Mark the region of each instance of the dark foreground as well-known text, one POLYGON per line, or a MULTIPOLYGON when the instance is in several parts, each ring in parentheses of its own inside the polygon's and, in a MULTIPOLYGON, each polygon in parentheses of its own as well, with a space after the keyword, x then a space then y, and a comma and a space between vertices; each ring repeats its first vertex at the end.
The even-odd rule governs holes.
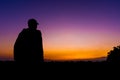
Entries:
POLYGON ((55 66, 59 65, 63 66, 61 65, 105 65, 112 64, 114 63, 109 63, 105 61, 98 62, 86 61, 61 61, 63 62, 57 61, 51 61, 47 62, 35 63, 21 63, 23 62, 19 63, 18 63, 14 61, 0 61, 0 65, 57 65, 55 66))
POLYGON ((58 61, 51 61, 47 62, 35 63, 21 63, 23 62, 19 63, 18 63, 14 61, 0 61, 0 65, 23 65, 21 64, 26 65, 74 65, 72 66, 77 65, 82 65, 80 66, 85 65, 113 65, 114 64, 119 65, 119 63, 112 63, 104 61, 93 62, 91 61, 60 61, 62 62, 58 61))
POLYGON ((56 68, 54 67, 58 68, 56 67, 62 67, 60 68, 64 67, 62 68, 68 67, 66 68, 74 67, 78 68, 81 67, 86 68, 95 67, 99 67, 97 66, 101 67, 105 67, 118 66, 120 65, 120 63, 111 63, 104 61, 99 62, 85 61, 69 61, 61 62, 53 61, 49 62, 35 63, 19 63, 12 61, 0 61, 0 66, 4 66, 8 67, 13 66, 14 67, 18 66, 22 66, 37 67, 48 67, 48 68, 52 67, 56 68))
MULTIPOLYGON (((115 65, 111 63, 107 63, 106 61, 98 62, 84 61, 75 61, 77 62, 71 61, 60 62, 56 62, 52 61, 54 62, 49 62, 35 63, 19 63, 12 61, 1 61, 0 64, 0 66, 7 69, 11 68, 15 69, 16 67, 17 69, 20 68, 18 69, 24 68, 25 70, 25 68, 29 69, 30 67, 30 69, 45 70, 56 70, 54 71, 58 70, 56 71, 67 70, 69 71, 76 70, 74 71, 78 70, 76 71, 81 70, 88 70, 86 69, 90 70, 95 69, 106 68, 110 68, 108 67, 113 66, 115 65)), ((119 64, 114 64, 116 65, 117 65, 119 64)))
MULTIPOLYGON (((112 72, 112 75, 114 70, 114 74, 115 73, 120 70, 120 66, 119 63, 109 63, 105 61, 99 62, 89 62, 91 61, 86 62, 82 61, 72 62, 45 62, 37 64, 33 63, 34 64, 22 63, 18 63, 11 61, 1 61, 0 64, 0 71, 6 72, 5 73, 6 76, 6 73, 9 74, 13 73, 16 74, 20 73, 21 74, 20 76, 24 74, 25 75, 30 74, 34 75, 35 74, 39 75, 39 78, 43 77, 46 78, 54 77, 55 78, 54 76, 57 75, 58 78, 65 76, 65 77, 69 78, 73 76, 74 75, 79 77, 80 79, 81 77, 86 78, 88 78, 86 75, 88 76, 91 75, 91 77, 95 77, 93 76, 98 75, 100 77, 104 74, 105 74, 104 76, 108 75, 106 74, 111 74, 112 72), (49 76, 50 74, 50 77, 46 77, 44 76, 49 76), (86 77, 84 77, 82 76, 84 76, 86 77)), ((30 77, 32 76, 27 76, 30 77)))

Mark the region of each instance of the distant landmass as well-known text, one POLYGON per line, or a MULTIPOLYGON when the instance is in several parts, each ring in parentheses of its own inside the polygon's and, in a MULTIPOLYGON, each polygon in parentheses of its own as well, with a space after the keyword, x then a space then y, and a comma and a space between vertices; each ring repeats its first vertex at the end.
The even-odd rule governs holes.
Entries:
MULTIPOLYGON (((60 62, 68 61, 66 62, 71 61, 90 61, 95 62, 106 61, 106 57, 101 57, 97 58, 87 59, 78 59, 68 60, 64 60, 60 61, 62 60, 57 60, 58 62, 62 61, 60 62)), ((0 58, 0 61, 6 61, 4 62, 9 61, 15 61, 12 59, 6 59, 0 58)), ((55 61, 56 63, 56 60, 53 60, 45 59, 45 62, 50 62, 53 61, 51 62, 55 61)))
POLYGON ((96 58, 84 59, 79 59, 67 60, 54 60, 46 59, 45 62, 55 62, 53 61, 58 62, 70 62, 68 61, 72 62, 70 61, 77 62, 81 61, 85 61, 89 62, 87 61, 96 62, 106 61, 106 57, 98 57, 100 58, 96 58))
POLYGON ((99 58, 87 59, 82 60, 85 61, 91 61, 95 62, 102 61, 106 61, 106 57, 99 57, 99 58))

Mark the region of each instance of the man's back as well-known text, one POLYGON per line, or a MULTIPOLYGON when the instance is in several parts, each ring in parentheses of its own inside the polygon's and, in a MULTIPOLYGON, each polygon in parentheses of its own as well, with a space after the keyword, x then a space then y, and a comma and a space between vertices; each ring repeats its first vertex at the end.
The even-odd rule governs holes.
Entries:
POLYGON ((15 43, 14 48, 14 57, 15 61, 20 62, 31 62, 29 63, 34 62, 32 63, 37 62, 43 62, 43 50, 42 39, 41 32, 39 30, 35 30, 31 29, 27 28, 29 29, 23 29, 18 36, 18 37, 15 43))

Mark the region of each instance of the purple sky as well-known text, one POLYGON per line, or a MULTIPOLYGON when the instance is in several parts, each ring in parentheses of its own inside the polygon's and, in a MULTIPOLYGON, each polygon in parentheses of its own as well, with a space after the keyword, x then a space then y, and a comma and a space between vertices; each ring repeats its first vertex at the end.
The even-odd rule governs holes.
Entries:
MULTIPOLYGON (((11 59, 12 52, 13 50, 13 46, 16 38, 19 33, 23 28, 27 28, 27 21, 29 18, 33 18, 37 19, 40 25, 37 27, 42 31, 44 44, 45 54, 45 58, 51 59, 55 57, 57 55, 61 58, 65 58, 60 54, 52 54, 52 52, 58 51, 69 52, 71 48, 76 52, 82 52, 86 53, 86 55, 91 53, 91 56, 95 57, 99 57, 106 56, 106 52, 114 46, 119 45, 120 39, 120 35, 119 37, 120 31, 120 0, 0 0, 0 55, 1 59, 11 59), (100 56, 94 56, 93 54, 98 55, 98 52, 100 56), (101 49, 101 52, 100 52, 96 50, 101 49), (78 49, 82 49, 82 51, 78 51, 78 49), (87 53, 84 51, 85 49, 87 53), (97 49, 95 48, 98 47, 97 49)), ((72 57, 76 59, 81 58, 76 53, 77 57, 76 56, 72 57)), ((68 58, 68 54, 64 55, 67 56, 66 59, 68 58)), ((86 59, 85 55, 84 56, 86 59)))

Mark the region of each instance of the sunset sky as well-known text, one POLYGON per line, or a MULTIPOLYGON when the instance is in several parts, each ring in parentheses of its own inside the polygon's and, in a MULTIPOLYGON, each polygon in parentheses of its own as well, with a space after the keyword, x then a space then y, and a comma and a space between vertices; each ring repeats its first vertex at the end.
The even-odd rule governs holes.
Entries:
POLYGON ((120 41, 120 0, 0 0, 0 60, 13 60, 13 49, 14 43, 18 35, 21 31, 24 28, 28 28, 27 23, 28 19, 33 18, 35 18, 39 23, 38 29, 41 30, 43 39, 44 55, 44 59, 47 60, 69 60, 97 58, 101 57, 105 57, 107 56, 107 52, 109 51, 115 46, 119 45, 120 41))

